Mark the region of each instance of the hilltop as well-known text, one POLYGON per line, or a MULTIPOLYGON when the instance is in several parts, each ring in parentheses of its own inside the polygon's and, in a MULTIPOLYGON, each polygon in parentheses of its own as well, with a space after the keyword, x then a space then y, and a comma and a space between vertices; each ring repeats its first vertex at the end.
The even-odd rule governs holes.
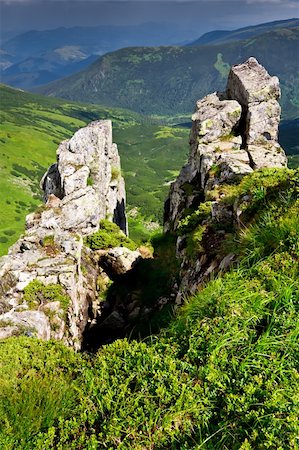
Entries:
POLYGON ((239 40, 251 39, 262 34, 266 32, 284 28, 291 28, 298 27, 299 23, 299 18, 294 18, 292 19, 282 20, 271 22, 264 23, 257 25, 250 26, 231 31, 217 30, 203 34, 200 38, 188 44, 194 46, 192 45, 212 44, 210 43, 216 44, 239 40))
POLYGON ((2 82, 10 85, 27 89, 58 79, 79 71, 90 64, 101 55, 125 47, 136 45, 148 46, 161 45, 171 45, 186 41, 186 37, 194 35, 187 30, 176 28, 175 31, 169 23, 146 23, 138 25, 122 26, 103 25, 94 27, 79 26, 67 28, 63 27, 47 30, 31 30, 13 37, 1 44, 1 61, 0 66, 2 82))

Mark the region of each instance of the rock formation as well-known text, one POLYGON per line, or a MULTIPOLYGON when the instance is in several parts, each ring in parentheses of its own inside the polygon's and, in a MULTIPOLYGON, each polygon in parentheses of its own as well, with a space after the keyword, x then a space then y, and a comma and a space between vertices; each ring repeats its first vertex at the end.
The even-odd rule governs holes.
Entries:
MULTIPOLYGON (((210 207, 212 220, 217 221, 219 230, 211 236, 205 235, 206 247, 210 238, 214 245, 226 235, 220 224, 238 222, 238 207, 232 210, 213 198, 210 193, 224 184, 232 184, 254 171, 266 167, 286 167, 287 160, 284 152, 278 143, 278 127, 280 119, 280 107, 278 101, 280 94, 279 81, 277 77, 271 77, 267 72, 254 58, 250 58, 245 63, 232 67, 228 79, 226 93, 212 93, 196 103, 196 112, 192 116, 193 123, 190 136, 190 153, 188 162, 182 169, 177 179, 171 187, 169 196, 165 204, 164 231, 176 232, 187 211, 194 211, 211 198, 210 207)), ((191 262, 186 255, 186 244, 184 236, 179 236, 177 244, 178 256, 182 258, 181 283, 178 296, 178 302, 182 300, 182 295, 195 291, 199 283, 214 270, 228 266, 232 258, 229 254, 224 261, 219 261, 214 254, 211 258, 204 251, 197 260, 191 262)))
POLYGON ((61 143, 57 152, 57 163, 52 165, 44 176, 41 183, 46 204, 26 218, 26 232, 10 249, 8 255, 0 259, 0 338, 7 337, 21 331, 47 339, 61 339, 78 350, 81 345, 82 337, 88 318, 88 311, 96 295, 97 278, 99 274, 98 266, 92 259, 90 250, 83 245, 84 236, 97 231, 101 219, 108 218, 116 223, 125 233, 127 229, 125 211, 125 192, 124 181, 121 176, 120 163, 117 147, 112 141, 112 126, 110 120, 94 122, 76 132, 70 140, 61 143), (57 298, 50 301, 47 286, 51 287, 57 298), (26 288, 31 281, 35 281, 31 292, 26 294, 26 288))

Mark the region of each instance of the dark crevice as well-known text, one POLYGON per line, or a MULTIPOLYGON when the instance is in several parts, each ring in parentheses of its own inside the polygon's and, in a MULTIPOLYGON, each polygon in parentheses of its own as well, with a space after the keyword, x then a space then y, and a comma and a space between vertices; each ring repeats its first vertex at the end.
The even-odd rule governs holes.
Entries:
POLYGON ((127 227, 127 223, 125 211, 125 203, 123 198, 121 202, 118 199, 116 207, 114 211, 113 218, 113 222, 117 224, 122 231, 127 235, 128 233, 127 227))
POLYGON ((255 170, 256 166, 256 164, 255 164, 249 151, 247 150, 249 149, 246 149, 248 156, 249 160, 249 164, 252 169, 255 170))
POLYGON ((247 123, 248 107, 241 105, 242 107, 242 111, 240 120, 237 126, 237 130, 236 130, 238 135, 241 135, 242 139, 241 149, 246 149, 247 147, 247 123))
POLYGON ((174 236, 168 234, 159 239, 153 258, 140 259, 132 269, 123 275, 113 276, 113 282, 104 294, 105 298, 100 305, 97 315, 89 308, 89 321, 83 334, 82 351, 95 352, 102 346, 110 343, 118 339, 126 338, 142 339, 154 333, 158 333, 160 329, 168 324, 172 315, 173 299, 173 286, 178 276, 179 264, 175 256, 176 250, 174 236))

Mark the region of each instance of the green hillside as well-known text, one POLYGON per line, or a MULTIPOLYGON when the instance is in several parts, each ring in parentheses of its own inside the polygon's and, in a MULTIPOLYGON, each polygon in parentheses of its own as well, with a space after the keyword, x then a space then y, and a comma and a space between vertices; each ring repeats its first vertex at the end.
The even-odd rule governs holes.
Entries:
MULTIPOLYGON (((251 211, 251 223, 240 231, 232 232, 230 242, 226 242, 225 252, 234 252, 239 262, 230 271, 209 282, 173 316, 168 318, 168 325, 160 334, 145 341, 119 340, 104 346, 94 355, 76 354, 58 342, 44 342, 28 337, 11 338, 2 342, 0 348, 0 447, 4 450, 76 449, 163 450, 234 450, 299 449, 299 374, 298 370, 299 256, 298 194, 299 184, 299 172, 282 169, 267 169, 245 177, 239 185, 231 186, 224 201, 231 205, 237 196, 250 198, 246 205, 251 211)), ((165 254, 164 265, 168 266, 170 262, 165 254)))
POLYGON ((149 234, 146 228, 141 224, 140 217, 157 220, 162 218, 163 201, 168 190, 168 182, 174 179, 185 159, 188 149, 187 142, 188 130, 151 124, 147 119, 133 112, 108 108, 97 105, 78 104, 31 94, 0 85, 1 124, 0 135, 0 165, 1 169, 0 188, 0 208, 2 212, 0 218, 0 255, 5 253, 7 249, 19 236, 24 228, 25 216, 41 202, 39 181, 48 166, 55 161, 55 153, 59 142, 71 136, 76 130, 92 120, 110 118, 114 123, 114 141, 118 143, 126 183, 128 208, 139 207, 139 212, 133 211, 130 221, 134 237, 145 238, 149 234))
POLYGON ((253 56, 272 74, 277 75, 280 79, 282 90, 282 107, 284 119, 293 119, 299 116, 299 62, 298 57, 299 27, 270 31, 248 40, 231 42, 220 44, 182 47, 128 48, 104 55, 87 69, 66 79, 55 82, 40 89, 42 93, 64 98, 127 108, 146 114, 165 114, 190 113, 193 109, 195 101, 212 91, 224 89, 230 65, 240 63, 253 56))

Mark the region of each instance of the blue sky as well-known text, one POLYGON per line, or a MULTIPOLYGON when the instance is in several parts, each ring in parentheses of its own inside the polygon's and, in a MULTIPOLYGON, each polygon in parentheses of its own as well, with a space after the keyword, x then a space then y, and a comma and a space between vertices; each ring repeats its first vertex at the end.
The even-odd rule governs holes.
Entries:
POLYGON ((295 17, 299 17, 299 0, 198 0, 191 2, 187 0, 170 0, 166 1, 154 0, 141 0, 130 2, 126 0, 111 0, 107 1, 95 0, 0 0, 1 25, 2 31, 25 31, 31 29, 48 29, 62 26, 69 27, 78 25, 85 26, 92 26, 104 24, 124 25, 142 23, 151 21, 158 22, 168 22, 180 27, 188 29, 196 36, 200 36, 204 32, 216 29, 235 29, 248 25, 295 17))

